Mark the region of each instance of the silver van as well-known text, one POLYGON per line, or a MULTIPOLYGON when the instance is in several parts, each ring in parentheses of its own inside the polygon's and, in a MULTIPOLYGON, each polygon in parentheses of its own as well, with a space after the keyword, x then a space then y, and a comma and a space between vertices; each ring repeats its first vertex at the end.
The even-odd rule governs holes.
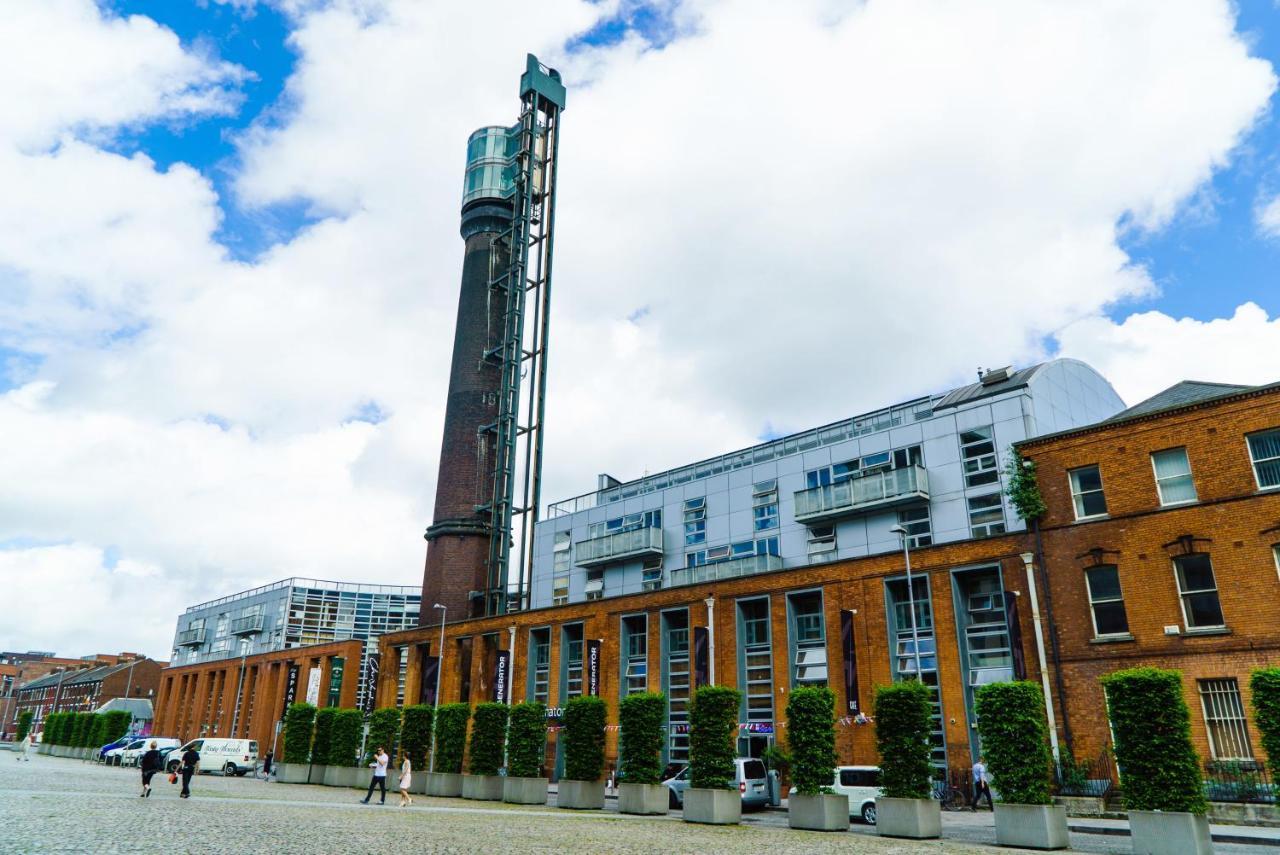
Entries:
MULTIPOLYGON (((743 809, 762 809, 770 803, 766 768, 761 760, 754 758, 736 758, 735 763, 735 782, 741 795, 743 809)), ((682 809, 684 791, 689 785, 687 764, 661 782, 669 791, 669 806, 673 809, 682 809)))

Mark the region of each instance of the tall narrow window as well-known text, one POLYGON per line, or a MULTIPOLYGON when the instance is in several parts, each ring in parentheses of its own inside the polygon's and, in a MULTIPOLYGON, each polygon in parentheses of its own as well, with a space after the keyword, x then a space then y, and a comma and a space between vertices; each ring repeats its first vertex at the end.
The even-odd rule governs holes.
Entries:
POLYGON ((684 529, 686 545, 695 545, 705 543, 706 537, 706 502, 704 496, 684 501, 684 529))
POLYGON ((571 562, 571 532, 555 532, 553 550, 553 590, 552 605, 558 605, 568 604, 571 562))
POLYGON ((1258 487, 1262 489, 1280 487, 1280 429, 1275 429, 1249 436, 1247 440, 1251 459, 1258 487))
POLYGON ((1198 680, 1198 686, 1209 739, 1211 756, 1217 760, 1253 760, 1253 754, 1247 727, 1246 716, 1237 680, 1233 678, 1198 680))
POLYGON ((1175 448, 1151 454, 1159 499, 1162 506, 1172 505, 1196 501, 1197 496, 1192 477, 1186 448, 1175 448))
POLYGON ((998 482, 999 476, 992 426, 984 426, 960 432, 960 445, 966 486, 974 487, 998 482))
POLYGON ((1069 478, 1076 520, 1107 515, 1107 507, 1098 465, 1092 465, 1074 469, 1069 472, 1069 478))
POLYGON ((662 615, 663 625, 665 667, 663 675, 668 702, 668 719, 669 727, 668 760, 672 762, 687 762, 689 755, 689 739, 688 734, 690 687, 691 683, 688 620, 688 610, 666 612, 662 615))
POLYGON ((753 505, 754 531, 758 532, 778 528, 778 495, 776 478, 766 481, 756 483, 753 488, 753 505))
POLYGON ((583 695, 583 624, 571 624, 562 628, 562 672, 563 681, 561 693, 562 702, 583 695))
POLYGON ((1204 554, 1178 556, 1174 561, 1178 586, 1185 622, 1188 629, 1222 627, 1224 623, 1214 574, 1209 556, 1204 554))
POLYGON ((822 594, 816 591, 788 595, 788 599, 794 656, 791 678, 793 686, 827 686, 828 668, 824 620, 822 608, 822 594))
POLYGON ((1118 569, 1114 566, 1095 566, 1085 571, 1095 636, 1099 637, 1127 635, 1129 631, 1126 612, 1118 576, 1118 569))
POLYGON ((533 701, 545 704, 549 702, 550 652, 550 628, 531 629, 530 636, 530 651, 529 655, 530 669, 530 688, 529 695, 533 701))
POLYGON ((644 614, 624 616, 622 620, 622 644, 624 660, 624 680, 620 680, 623 696, 647 691, 647 619, 644 614))
POLYGON ((769 600, 763 597, 739 602, 739 623, 741 634, 741 642, 738 646, 740 683, 745 689, 744 702, 747 722, 773 723, 773 693, 771 636, 769 622, 769 600))
POLYGON ((1004 516, 1001 496, 998 492, 985 495, 970 497, 967 501, 971 532, 973 537, 977 538, 997 535, 1005 532, 1004 516))
MULTIPOLYGON (((906 530, 906 538, 909 548, 915 548, 932 545, 930 512, 927 504, 917 507, 898 510, 898 521, 906 530)), ((1001 515, 1001 524, 1003 520, 1001 515)))

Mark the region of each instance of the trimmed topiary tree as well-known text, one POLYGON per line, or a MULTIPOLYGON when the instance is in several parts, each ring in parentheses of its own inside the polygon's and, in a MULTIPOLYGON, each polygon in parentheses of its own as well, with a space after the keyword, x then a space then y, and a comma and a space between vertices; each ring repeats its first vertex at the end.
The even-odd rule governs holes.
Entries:
POLYGON ((577 781, 597 781, 603 776, 606 709, 603 699, 593 696, 580 696, 570 700, 565 706, 562 720, 565 757, 565 778, 577 781))
POLYGON ((794 786, 800 795, 817 795, 831 792, 836 761, 834 730, 835 725, 834 714, 835 696, 831 689, 824 687, 800 687, 792 690, 786 708, 788 733, 794 786))
POLYGON ((1191 741, 1189 712, 1183 694, 1182 676, 1180 671, 1143 667, 1113 673, 1101 679, 1106 695, 1108 711, 1115 739, 1115 753, 1126 807, 1133 810, 1205 814, 1207 807, 1198 758, 1191 741))
POLYGON ((312 729, 316 708, 309 703, 293 703, 285 713, 283 762, 287 764, 306 764, 310 756, 312 729))
POLYGON ((33 710, 23 710, 18 714, 17 721, 17 727, 15 739, 20 742, 25 738, 30 731, 33 718, 33 710))
POLYGON ((931 797, 930 735, 932 730, 930 689, 921 683, 911 680, 877 688, 874 705, 874 713, 877 749, 880 755, 882 792, 887 798, 926 799, 931 797))
POLYGON ((620 726, 619 751, 620 781, 630 784, 660 784, 662 771, 661 754, 665 738, 666 696, 661 693, 646 692, 626 696, 619 702, 619 722, 620 726))
POLYGON ((694 692, 690 709, 689 751, 690 755, 689 778, 691 787, 702 789, 734 789, 736 744, 741 693, 736 689, 720 686, 702 686, 694 692))
POLYGON ((1280 781, 1280 668, 1273 667, 1253 671, 1250 682, 1256 729, 1259 731, 1262 745, 1268 757, 1268 763, 1273 781, 1280 781))
POLYGON ((546 738, 546 707, 539 702, 524 702, 511 707, 510 722, 507 735, 507 773, 509 777, 539 778, 545 756, 546 738))
POLYGON ((49 738, 49 742, 53 745, 61 746, 66 743, 64 742, 70 723, 70 713, 66 712, 56 712, 47 717, 46 728, 49 738))
POLYGON ((470 735, 468 771, 471 776, 489 776, 498 775, 502 767, 509 711, 507 705, 497 702, 487 702, 476 705, 474 719, 470 735))
POLYGON ((428 705, 413 705, 406 707, 403 711, 401 730, 401 749, 408 757, 415 772, 425 772, 427 765, 427 757, 431 741, 434 709, 428 705))
POLYGON ((61 714, 55 712, 45 716, 42 722, 42 743, 51 746, 59 744, 58 740, 59 734, 59 723, 61 714))
POLYGON ((132 722, 132 714, 122 710, 116 710, 105 714, 106 721, 103 734, 103 744, 109 744, 122 738, 127 733, 132 722))
POLYGON ((102 738, 105 732, 106 718, 105 714, 93 713, 89 725, 89 733, 86 742, 87 747, 101 748, 105 743, 102 738))
POLYGON ((353 767, 359 765, 359 752, 364 720, 363 711, 353 708, 339 709, 334 713, 330 731, 328 755, 325 759, 326 765, 340 767, 353 767))
POLYGON ((325 707, 317 710, 314 719, 311 752, 311 760, 313 764, 322 765, 327 765, 332 746, 333 725, 339 708, 331 707, 325 707))
POLYGON ((87 746, 94 717, 94 713, 84 712, 76 712, 71 747, 83 747, 87 746))
POLYGON ((978 689, 975 699, 975 710, 983 757, 992 777, 992 786, 1004 803, 1027 805, 1048 805, 1053 803, 1050 787, 1052 759, 1048 744, 1048 732, 1045 720, 1044 699, 1040 686, 1032 680, 989 684, 978 689))
POLYGON ((436 710, 434 772, 457 774, 461 773, 466 744, 468 722, 471 715, 470 707, 465 703, 453 703, 440 706, 436 710))
POLYGON ((364 762, 368 764, 374 762, 374 753, 379 746, 383 747, 390 757, 395 758, 401 720, 401 713, 399 709, 394 707, 385 707, 374 710, 369 717, 369 731, 366 741, 366 754, 364 762))

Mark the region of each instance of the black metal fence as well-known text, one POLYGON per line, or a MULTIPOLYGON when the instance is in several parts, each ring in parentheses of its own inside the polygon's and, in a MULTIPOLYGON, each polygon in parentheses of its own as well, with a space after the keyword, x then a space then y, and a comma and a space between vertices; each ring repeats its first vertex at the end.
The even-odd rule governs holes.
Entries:
POLYGON ((1104 798, 1110 793, 1114 786, 1115 773, 1113 763, 1109 752, 1104 752, 1092 760, 1076 761, 1068 754, 1064 752, 1056 775, 1057 794, 1061 796, 1072 796, 1104 798))
POLYGON ((1224 802, 1277 804, 1277 787, 1271 780, 1263 764, 1255 761, 1211 761, 1205 766, 1204 786, 1207 799, 1213 802, 1224 802))

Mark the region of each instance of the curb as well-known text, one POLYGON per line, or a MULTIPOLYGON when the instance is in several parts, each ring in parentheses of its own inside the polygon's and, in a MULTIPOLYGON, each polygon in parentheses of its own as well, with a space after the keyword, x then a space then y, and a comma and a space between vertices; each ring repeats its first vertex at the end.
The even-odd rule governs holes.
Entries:
MULTIPOLYGON (((1280 847, 1280 837, 1265 837, 1235 834, 1228 832, 1211 832, 1211 838, 1213 842, 1276 847, 1280 847)), ((1068 824, 1069 832, 1097 835, 1130 837, 1132 832, 1127 828, 1106 826, 1074 825, 1068 824)))

